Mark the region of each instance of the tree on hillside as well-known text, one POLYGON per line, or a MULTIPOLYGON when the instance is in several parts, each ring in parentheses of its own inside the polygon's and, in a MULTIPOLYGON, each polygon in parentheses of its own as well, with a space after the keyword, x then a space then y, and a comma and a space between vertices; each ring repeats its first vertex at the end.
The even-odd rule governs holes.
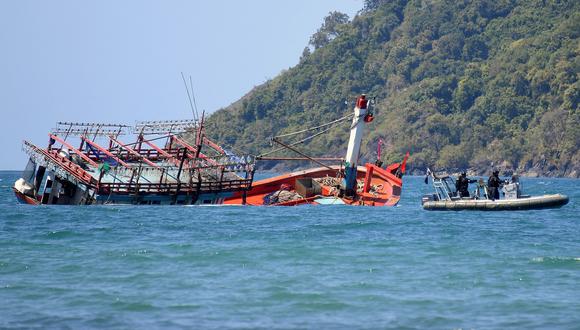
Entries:
POLYGON ((378 9, 381 6, 390 2, 394 2, 391 0, 365 0, 364 3, 363 7, 363 11, 370 11, 378 9))
MULTIPOLYGON (((410 170, 422 170, 427 166, 455 169, 471 167, 479 171, 487 170, 489 164, 501 162, 519 173, 528 171, 580 177, 580 82, 579 75, 580 1, 566 0, 436 0, 365 0, 363 10, 349 23, 346 14, 331 11, 304 50, 298 65, 252 91, 231 106, 212 115, 208 121, 214 138, 240 150, 256 152, 266 147, 263 137, 280 132, 290 132, 317 125, 346 111, 343 101, 363 91, 377 97, 377 115, 369 130, 368 143, 361 148, 361 159, 376 158, 373 142, 380 138, 387 142, 383 151, 384 162, 399 161, 407 150, 411 150, 410 170), (545 165, 557 166, 557 173, 545 165)), ((302 144, 300 149, 312 155, 338 156, 343 154, 348 138, 348 127, 340 127, 316 140, 302 144)))
POLYGON ((309 44, 311 45, 316 49, 324 46, 337 37, 340 33, 340 26, 345 24, 349 22, 349 17, 345 14, 337 11, 329 12, 329 16, 325 17, 324 22, 319 30, 311 36, 309 44))

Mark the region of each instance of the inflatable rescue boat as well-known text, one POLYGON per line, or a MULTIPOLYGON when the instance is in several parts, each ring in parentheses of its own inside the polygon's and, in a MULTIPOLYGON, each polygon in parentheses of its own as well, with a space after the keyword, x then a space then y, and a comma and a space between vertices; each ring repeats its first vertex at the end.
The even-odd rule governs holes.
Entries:
POLYGON ((452 210, 456 211, 463 210, 496 211, 541 209, 562 207, 568 203, 569 199, 566 195, 560 194, 552 194, 537 196, 523 195, 521 191, 521 185, 517 177, 512 177, 512 181, 505 181, 502 187, 504 199, 490 199, 487 187, 481 178, 477 184, 477 187, 472 196, 468 197, 458 197, 457 191, 454 191, 455 183, 453 178, 447 175, 438 176, 433 172, 428 169, 427 172, 426 182, 431 179, 435 193, 422 196, 422 205, 424 210, 452 210))

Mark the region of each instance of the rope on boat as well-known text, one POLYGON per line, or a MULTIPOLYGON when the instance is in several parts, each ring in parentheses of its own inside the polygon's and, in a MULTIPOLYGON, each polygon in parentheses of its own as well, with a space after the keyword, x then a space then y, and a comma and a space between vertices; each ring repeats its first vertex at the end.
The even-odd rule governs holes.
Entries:
POLYGON ((273 138, 280 138, 295 135, 314 130, 331 125, 343 121, 352 117, 352 114, 350 114, 330 122, 314 127, 305 129, 300 131, 294 132, 289 133, 276 136, 273 138))
POLYGON ((341 184, 341 179, 336 177, 332 177, 327 175, 327 176, 320 178, 314 178, 314 180, 322 185, 323 185, 331 187, 337 186, 341 184))
POLYGON ((326 168, 330 170, 334 170, 333 168, 305 154, 291 146, 285 144, 279 141, 275 138, 274 137, 273 141, 294 152, 309 159, 309 160, 314 162, 320 165, 321 166, 326 168))
POLYGON ((293 147, 299 144, 301 144, 323 134, 327 132, 331 129, 335 127, 335 125, 346 120, 353 118, 353 114, 349 114, 342 117, 324 124, 294 132, 280 135, 271 138, 271 142, 274 142, 281 145, 281 147, 275 149, 265 153, 259 155, 254 159, 259 160, 263 157, 282 150, 288 149, 306 158, 311 161, 316 163, 323 167, 336 172, 336 177, 338 178, 343 176, 342 164, 340 170, 336 170, 312 157, 311 157, 293 147), (293 136, 299 134, 327 127, 325 129, 314 134, 306 137, 298 141, 288 144, 281 142, 279 139, 283 137, 293 136))
POLYGON ((303 199, 304 197, 298 193, 286 190, 279 190, 271 193, 264 197, 265 205, 269 205, 289 202, 292 201, 303 199))
MULTIPOLYGON (((287 146, 291 147, 303 143, 323 134, 327 132, 334 127, 333 125, 351 118, 354 115, 350 114, 340 118, 324 124, 310 128, 309 128, 295 132, 279 135, 271 138, 271 141, 275 141, 275 140, 280 138, 299 134, 329 126, 328 128, 312 135, 305 137, 305 138, 287 145, 287 146)), ((268 152, 260 154, 257 158, 263 157, 282 150, 289 149, 285 146, 280 147, 268 152)))
MULTIPOLYGON (((290 147, 303 143, 316 137, 325 133, 334 127, 330 127, 326 129, 313 135, 307 137, 303 139, 293 143, 289 144, 290 147)), ((281 150, 288 149, 288 148, 284 146, 259 155, 258 158, 259 158, 263 157, 281 150)), ((277 137, 274 137, 272 139, 273 142, 277 137)))

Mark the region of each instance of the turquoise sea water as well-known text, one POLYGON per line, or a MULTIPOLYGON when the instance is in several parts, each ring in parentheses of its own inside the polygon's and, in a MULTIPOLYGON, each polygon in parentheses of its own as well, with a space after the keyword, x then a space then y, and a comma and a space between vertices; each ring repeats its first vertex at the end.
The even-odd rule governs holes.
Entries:
POLYGON ((426 212, 420 208, 420 196, 430 191, 420 177, 406 177, 400 206, 392 208, 366 208, 342 206, 260 207, 63 206, 37 207, 18 205, 9 188, 19 173, 0 171, 0 328, 173 328, 356 329, 360 328, 479 329, 580 329, 580 195, 577 180, 557 179, 523 179, 527 192, 534 194, 561 192, 569 196, 572 202, 560 209, 510 212, 426 212))

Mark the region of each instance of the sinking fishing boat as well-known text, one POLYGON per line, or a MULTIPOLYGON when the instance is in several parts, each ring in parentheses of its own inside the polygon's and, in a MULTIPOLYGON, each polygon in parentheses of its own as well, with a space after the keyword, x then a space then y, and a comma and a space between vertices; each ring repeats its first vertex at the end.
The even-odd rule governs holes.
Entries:
POLYGON ((512 181, 503 181, 503 189, 504 199, 491 199, 487 186, 481 178, 477 183, 476 189, 470 197, 459 197, 456 191, 451 187, 455 187, 455 180, 450 176, 445 174, 439 175, 428 169, 425 181, 431 180, 435 193, 422 196, 422 205, 425 210, 452 210, 456 211, 463 210, 497 211, 514 210, 521 210, 555 208, 561 207, 565 205, 569 202, 569 198, 565 195, 559 194, 553 194, 538 196, 523 195, 522 191, 522 186, 517 176, 512 177, 512 181))
MULTIPOLYGON (((405 171, 408 153, 401 163, 395 163, 382 168, 382 162, 368 163, 358 167, 360 148, 365 126, 373 120, 373 114, 369 107, 369 103, 364 94, 357 99, 354 113, 320 126, 272 138, 272 141, 282 146, 274 151, 286 149, 298 154, 302 157, 267 157, 263 155, 258 156, 256 160, 306 160, 317 163, 320 167, 297 171, 254 182, 249 190, 234 193, 232 197, 225 197, 224 204, 232 204, 287 206, 310 204, 335 205, 340 204, 374 206, 395 206, 400 200, 402 189, 402 177, 405 171), (316 132, 313 136, 317 136, 339 123, 352 119, 347 153, 345 159, 335 158, 319 158, 311 157, 298 150, 295 146, 309 139, 309 137, 291 144, 283 143, 280 138, 312 130, 316 132), (326 165, 323 161, 340 161, 339 165, 326 165)), ((380 146, 377 157, 380 159, 380 146)))
POLYGON ((49 142, 45 149, 24 140, 23 148, 31 157, 21 178, 14 183, 13 190, 19 202, 29 204, 85 205, 96 204, 164 204, 171 205, 202 204, 221 204, 226 196, 250 189, 254 172, 254 160, 250 157, 233 155, 206 137, 202 120, 185 120, 138 122, 134 127, 116 124, 59 122, 54 130, 48 134, 49 142), (136 138, 131 142, 121 142, 121 136, 131 134, 136 138), (183 135, 189 135, 192 144, 187 142, 183 135))

